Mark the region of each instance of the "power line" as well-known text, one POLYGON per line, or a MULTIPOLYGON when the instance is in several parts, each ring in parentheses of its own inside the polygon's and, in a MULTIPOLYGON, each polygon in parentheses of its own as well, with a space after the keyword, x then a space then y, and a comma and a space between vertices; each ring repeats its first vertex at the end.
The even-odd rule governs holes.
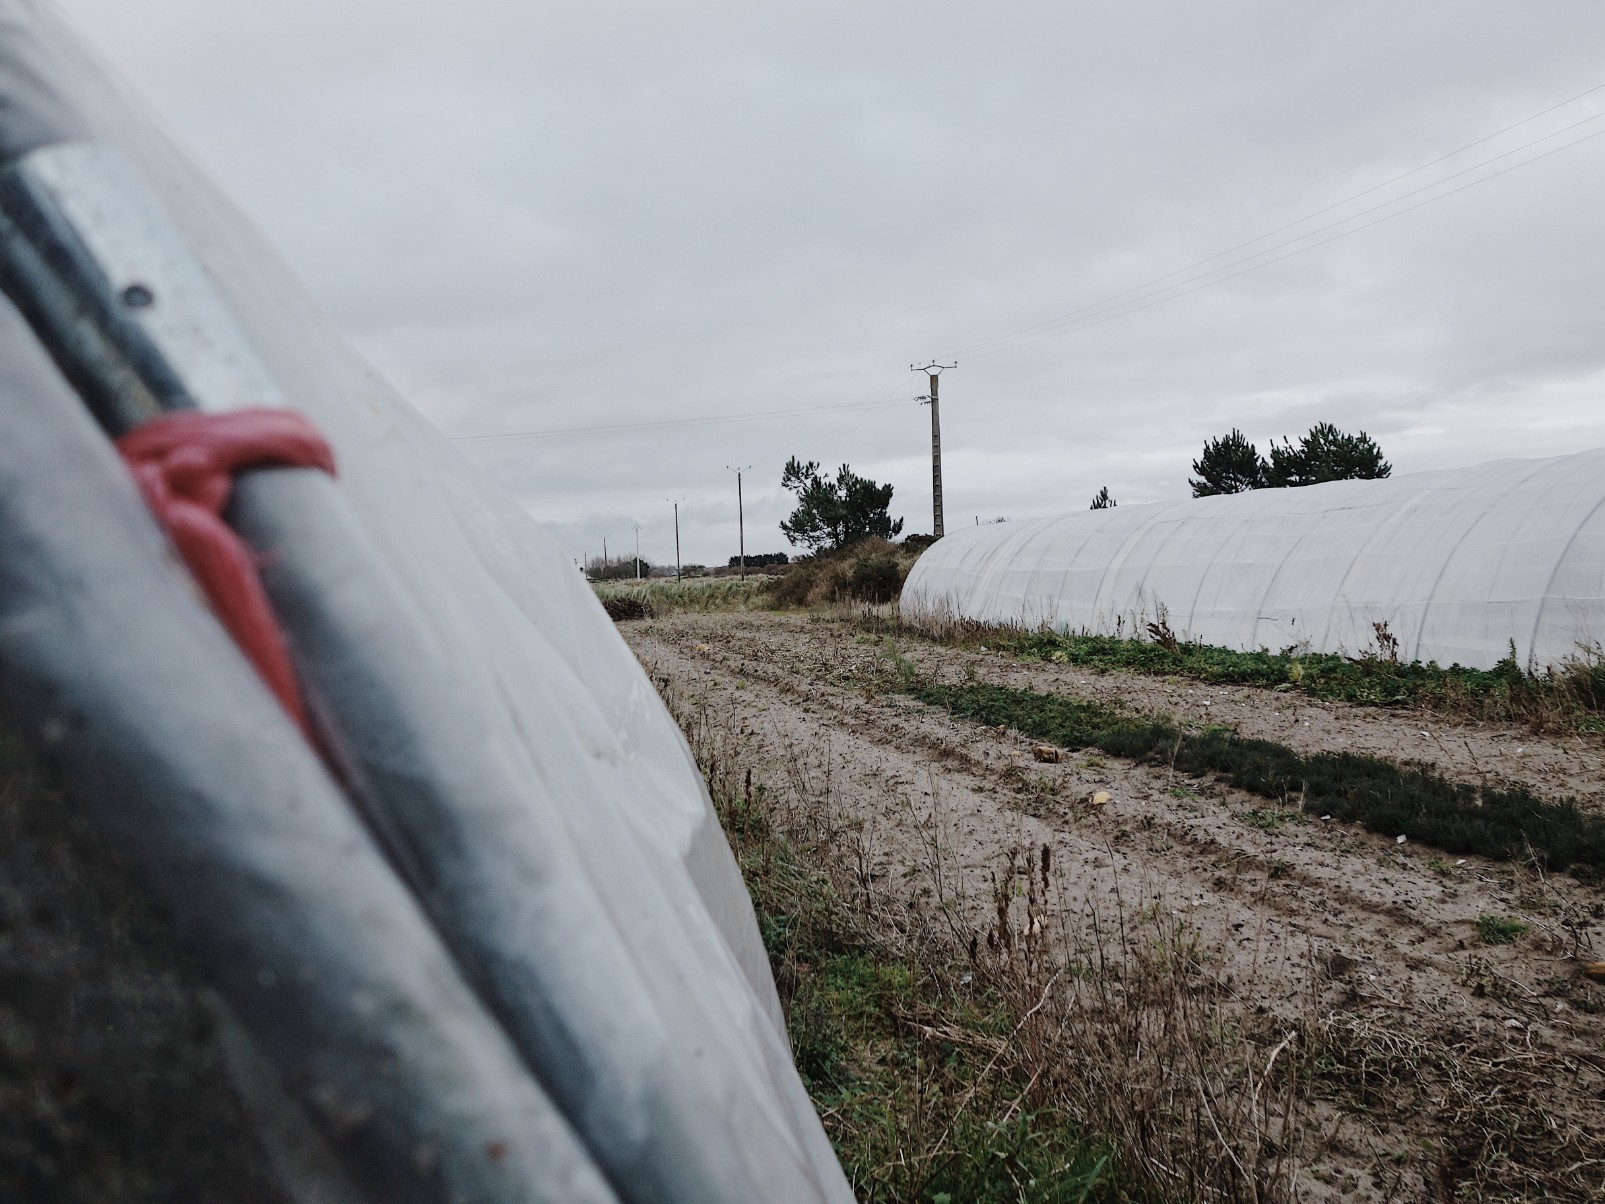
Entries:
POLYGON ((1225 276, 1203 281, 1192 288, 1100 315, 1089 315, 1089 320, 1057 330, 1051 330, 1036 337, 994 350, 970 355, 971 360, 1016 349, 1102 324, 1206 289, 1305 253, 1413 211, 1603 135, 1605 129, 1584 136, 1441 194, 1316 242, 1225 276))
POLYGON ((817 430, 813 435, 791 443, 779 449, 765 459, 770 460, 778 459, 784 451, 805 458, 817 449, 829 444, 838 444, 846 436, 855 432, 876 419, 877 413, 869 413, 817 430))
MULTIPOLYGON (((972 345, 959 353, 968 359, 988 357, 1095 326, 1217 285, 1314 249, 1405 214, 1599 136, 1600 130, 1416 203, 1273 258, 1263 257, 1392 206, 1411 197, 1440 188, 1445 184, 1604 116, 1596 113, 1461 170, 1340 219, 1185 279, 1154 289, 1159 284, 1290 229, 1443 162, 1605 88, 1601 83, 1416 167, 1201 260, 1043 322, 972 345), (1219 275, 1240 264, 1252 264, 1240 271, 1219 275)), ((456 436, 454 442, 467 443, 667 429, 816 415, 852 414, 844 423, 829 422, 818 434, 836 438, 867 423, 876 411, 904 407, 908 401, 875 401, 900 379, 899 375, 880 387, 865 401, 832 406, 800 407, 760 412, 456 436)), ((804 440, 816 446, 820 439, 804 440)))
POLYGON ((612 423, 581 427, 557 428, 510 432, 501 432, 451 437, 453 442, 464 443, 577 435, 594 433, 657 429, 764 420, 792 416, 883 409, 908 405, 909 401, 899 401, 883 403, 852 403, 838 406, 806 407, 751 413, 692 418, 655 420, 631 423, 612 423))
MULTIPOLYGON (((1141 293, 1164 281, 1210 263, 1301 224, 1434 166, 1605 88, 1605 84, 1599 84, 1432 160, 1309 213, 1262 234, 1180 268, 1058 316, 1013 332, 976 343, 955 353, 955 357, 975 358, 979 354, 994 354, 993 345, 1010 343, 1016 339, 1052 328, 1093 311, 1102 311, 1134 293, 1141 293)), ((1439 186, 1443 183, 1554 137, 1602 116, 1596 113, 1461 171, 1325 226, 1212 270, 1218 271, 1296 242, 1412 196, 1439 186)))
MULTIPOLYGON (((877 406, 865 412, 854 414, 844 419, 836 419, 816 428, 810 433, 799 438, 792 438, 755 459, 760 463, 767 463, 778 460, 782 455, 797 455, 804 458, 817 448, 838 441, 844 436, 861 428, 879 417, 880 412, 895 407, 889 406, 877 406)), ((898 407, 913 403, 910 402, 897 402, 898 407)))
MULTIPOLYGON (((1276 251, 1296 244, 1323 232, 1342 226, 1359 218, 1388 208, 1410 197, 1439 188, 1450 181, 1479 170, 1580 126, 1599 119, 1604 113, 1597 113, 1572 124, 1494 156, 1426 185, 1416 188, 1385 201, 1309 231, 1203 272, 1150 292, 1144 292, 1149 286, 1145 285, 1126 290, 1105 301, 1092 303, 1057 319, 1053 319, 1010 335, 997 338, 975 346, 989 349, 970 352, 966 358, 973 359, 995 354, 1039 341, 1039 338, 1025 338, 1019 343, 1012 341, 1042 330, 1047 332, 1046 338, 1060 332, 1053 329, 1067 322, 1075 323, 1067 329, 1080 329, 1080 323, 1074 321, 1078 314, 1093 318, 1114 309, 1119 309, 1130 302, 1122 303, 1114 299, 1136 293, 1141 294, 1132 300, 1142 301, 1198 280, 1202 280, 1239 264, 1246 263, 1276 251), (989 344, 1002 344, 995 347, 989 344)), ((1498 171, 1460 188, 1452 189, 1430 200, 1442 199, 1472 185, 1503 175, 1506 171, 1498 171)), ((1513 166, 1522 166, 1547 156, 1540 155, 1513 166)), ((1189 269, 1182 269, 1157 279, 1167 279, 1189 269)), ((1397 211, 1402 214, 1420 206, 1416 205, 1397 211)), ((1222 256, 1218 255, 1199 262, 1209 262, 1222 256)), ((1362 229, 1377 223, 1368 223, 1356 229, 1362 229)), ((1556 149, 1563 149, 1577 143, 1573 142, 1556 149)), ((1575 141, 1587 141, 1586 137, 1575 141)), ((1324 245, 1324 241, 1313 246, 1324 245)))
POLYGON ((759 463, 767 463, 777 459, 783 454, 805 455, 825 442, 834 440, 861 427, 876 418, 879 411, 896 407, 909 403, 902 401, 881 406, 872 404, 884 394, 906 385, 906 375, 901 373, 888 379, 867 398, 858 412, 844 420, 832 418, 801 439, 791 438, 773 451, 754 458, 759 463))

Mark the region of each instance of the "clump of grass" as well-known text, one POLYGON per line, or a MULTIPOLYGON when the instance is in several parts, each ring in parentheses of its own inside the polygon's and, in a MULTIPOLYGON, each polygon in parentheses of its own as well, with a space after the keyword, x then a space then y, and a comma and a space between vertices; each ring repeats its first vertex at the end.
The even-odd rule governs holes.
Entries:
POLYGON ((1248 825, 1268 831, 1276 831, 1289 822, 1302 824, 1309 823, 1307 818, 1302 811, 1291 811, 1280 808, 1261 808, 1255 807, 1239 813, 1239 818, 1248 825))
POLYGON ((1450 781, 1435 773, 1349 753, 1299 753, 1285 746, 1220 730, 1187 731, 1163 719, 1125 714, 1105 706, 1029 690, 974 683, 944 684, 917 678, 896 687, 922 701, 989 726, 1005 725, 1061 747, 1091 747, 1139 763, 1167 765, 1186 775, 1216 774, 1234 787, 1277 801, 1285 808, 1328 814, 1390 836, 1402 834, 1450 852, 1468 852, 1499 859, 1518 859, 1532 851, 1552 869, 1571 872, 1583 880, 1596 881, 1605 875, 1605 819, 1581 811, 1573 800, 1547 803, 1522 786, 1479 789, 1450 781))
POLYGON ((1529 930, 1530 926, 1516 919, 1488 914, 1483 914, 1478 916, 1475 922, 1475 928, 1480 939, 1485 943, 1491 945, 1512 943, 1529 930))
POLYGON ((1391 637, 1379 623, 1378 650, 1359 657, 1285 650, 1240 651, 1177 639, 1165 623, 1149 625, 1152 641, 1118 636, 1062 633, 1045 627, 1034 630, 947 620, 909 625, 923 635, 966 647, 983 644, 1025 659, 1076 665, 1096 671, 1116 671, 1187 678, 1213 684, 1247 685, 1302 693, 1322 700, 1384 706, 1410 706, 1484 719, 1527 723, 1539 730, 1605 732, 1605 646, 1582 646, 1563 663, 1541 670, 1521 664, 1514 650, 1490 670, 1474 670, 1457 664, 1444 668, 1433 662, 1402 662, 1387 653, 1391 637))
POLYGON ((1128 1180, 1143 1185, 1148 1196, 1168 1199, 1281 1201, 1296 1198, 1297 1169, 1309 1136, 1301 1109, 1303 1020, 1243 1006, 1259 994, 1253 980, 1235 982, 1223 969, 1225 948, 1178 915, 1147 880, 1125 884, 1149 904, 1134 912, 1122 901, 1120 880, 1111 912, 1083 897, 1077 913, 1050 915, 1050 896, 1062 909, 1070 897, 1051 876, 1046 845, 1040 857, 1010 855, 994 886, 996 918, 988 933, 987 951, 1000 981, 1008 982, 1033 1048, 1034 1094, 1115 1135, 1115 1167, 1128 1180))
POLYGON ((610 619, 616 622, 643 619, 655 617, 656 609, 645 597, 623 592, 611 592, 601 596, 603 606, 610 619))
MULTIPOLYGON (((1511 1058, 1504 1042, 1450 1038, 1416 1022, 1403 1022, 1379 1010, 1355 1011, 1335 1010, 1320 1016, 1310 1028, 1310 1094, 1369 1117, 1376 1126, 1392 1126, 1427 1109, 1450 1121, 1423 1146, 1431 1162, 1425 1187, 1436 1200, 1544 1201, 1597 1199, 1599 1180, 1595 1170, 1604 1151, 1597 1132, 1556 1120, 1552 1090, 1565 1059, 1535 1058, 1530 1063, 1511 1058)), ((1398 1198, 1405 1167, 1399 1157, 1391 1198, 1398 1198)))

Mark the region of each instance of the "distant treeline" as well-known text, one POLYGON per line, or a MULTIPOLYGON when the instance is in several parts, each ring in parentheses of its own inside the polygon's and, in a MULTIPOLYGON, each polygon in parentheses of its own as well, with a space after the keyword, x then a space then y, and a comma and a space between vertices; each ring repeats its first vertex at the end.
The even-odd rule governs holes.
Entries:
POLYGON ((584 570, 587 577, 593 581, 631 579, 638 577, 644 578, 652 575, 653 567, 650 563, 632 556, 622 556, 605 559, 593 557, 586 561, 584 570))
MULTIPOLYGON (((780 565, 789 563, 788 553, 778 552, 776 553, 749 555, 745 556, 745 562, 748 567, 758 567, 770 565, 780 565)), ((727 567, 739 567, 741 560, 741 556, 730 556, 727 567)))

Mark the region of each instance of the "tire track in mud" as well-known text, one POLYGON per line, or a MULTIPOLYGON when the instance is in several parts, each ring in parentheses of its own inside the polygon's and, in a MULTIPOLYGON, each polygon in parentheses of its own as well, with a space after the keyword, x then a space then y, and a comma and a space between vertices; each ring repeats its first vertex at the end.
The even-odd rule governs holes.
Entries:
MULTIPOLYGON (((862 890, 931 910, 947 899, 956 923, 983 940, 993 911, 991 875, 1017 851, 1049 846, 1059 875, 1050 913, 1057 924, 1083 925, 1089 917, 1167 910, 1220 958, 1220 972, 1260 1009, 1294 1018, 1313 1009, 1355 1015, 1499 1058, 1537 1057, 1569 1071, 1529 1082, 1557 1118, 1585 1125, 1605 1092, 1605 989, 1581 979, 1577 965, 1605 952, 1602 897, 1563 876, 1548 877, 1486 859, 1449 857, 1344 825, 1311 820, 1216 783, 1071 750, 1060 765, 1034 762, 1031 741, 976 725, 875 687, 888 671, 883 653, 844 625, 790 615, 681 615, 621 628, 661 691, 698 706, 705 721, 793 807, 823 809, 831 823, 850 829, 862 890), (1519 916, 1533 931, 1512 945, 1482 945, 1474 927, 1479 915, 1519 916), (1100 808, 1082 801, 1099 789, 1112 797, 1100 808)), ((1415 1137, 1352 1118, 1333 1122, 1341 1144, 1386 1148, 1415 1137)), ((964 661, 917 647, 907 654, 924 671, 961 671, 964 661)), ((1099 677, 1099 701, 1120 700, 1121 677, 1099 677)), ((1345 729, 1310 726, 1312 742, 1345 729)))

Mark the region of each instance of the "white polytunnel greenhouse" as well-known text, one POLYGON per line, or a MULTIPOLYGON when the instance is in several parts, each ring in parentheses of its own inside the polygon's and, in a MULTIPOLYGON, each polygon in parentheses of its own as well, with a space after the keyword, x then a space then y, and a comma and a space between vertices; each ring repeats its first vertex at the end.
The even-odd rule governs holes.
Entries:
MULTIPOLYGON (((66 897, 75 924, 151 973, 85 958, 64 991, 104 980, 114 1004, 87 1047, 63 1053, 79 1092, 138 1092, 96 1114, 92 1158, 0 1175, 30 1199, 113 1199, 79 1180, 114 1162, 123 1176, 174 1187, 137 1198, 467 1204, 843 1202, 853 1196, 793 1063, 775 986, 749 898, 685 738, 568 556, 351 351, 249 223, 156 129, 45 3, 0 0, 0 771, 22 750, 61 793, 19 795, 33 825, 68 824, 47 855, 61 882, 127 882, 140 901, 140 941, 114 944, 135 904, 110 885, 66 897), (226 551, 222 570, 192 554, 192 539, 226 551)), ((6 998, 7 1024, 36 1024, 35 1056, 70 1015, 6 998)))
POLYGON ((900 602, 905 617, 924 622, 952 619, 1081 633, 1146 637, 1150 624, 1164 623, 1177 638, 1239 650, 1294 649, 1352 655, 1395 652, 1401 659, 1488 669, 1512 653, 1523 667, 1555 665, 1605 640, 1605 448, 1552 458, 1496 461, 1472 467, 1076 512, 1060 516, 956 529, 925 552, 909 575, 900 602))

